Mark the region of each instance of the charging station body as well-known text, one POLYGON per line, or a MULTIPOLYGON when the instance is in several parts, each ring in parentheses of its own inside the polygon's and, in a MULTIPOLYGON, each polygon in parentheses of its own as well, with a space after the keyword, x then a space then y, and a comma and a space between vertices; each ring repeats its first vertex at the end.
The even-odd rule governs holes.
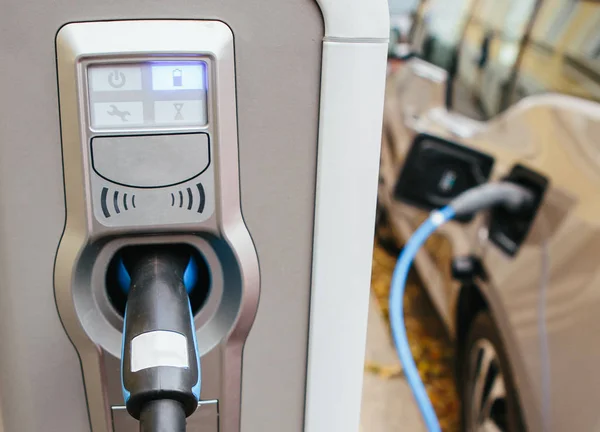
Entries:
POLYGON ((0 336, 11 349, 0 351, 0 431, 48 431, 133 432, 139 427, 124 408, 119 369, 123 317, 109 290, 111 263, 121 250, 133 246, 178 244, 194 249, 210 273, 208 292, 195 314, 196 335, 202 362, 201 406, 188 420, 188 428, 209 431, 345 431, 358 429, 383 100, 388 30, 387 2, 310 1, 244 3, 212 0, 199 4, 186 0, 164 3, 59 0, 46 10, 35 0, 9 0, 11 13, 0 16, 0 50, 16 62, 0 82, 4 103, 0 108, 0 234, 0 336), (331 310, 329 305, 344 298, 344 307, 331 310))

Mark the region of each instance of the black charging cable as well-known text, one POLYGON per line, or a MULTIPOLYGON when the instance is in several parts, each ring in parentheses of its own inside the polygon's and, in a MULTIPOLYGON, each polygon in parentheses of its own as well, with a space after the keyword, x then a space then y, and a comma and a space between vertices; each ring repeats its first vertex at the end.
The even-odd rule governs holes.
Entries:
POLYGON ((134 253, 124 257, 120 275, 121 285, 129 285, 123 332, 122 357, 122 386, 126 407, 131 416, 140 420, 140 432, 185 432, 187 419, 198 407, 201 372, 191 306, 184 280, 188 279, 193 260, 189 255, 175 248, 159 247, 136 249, 134 253))

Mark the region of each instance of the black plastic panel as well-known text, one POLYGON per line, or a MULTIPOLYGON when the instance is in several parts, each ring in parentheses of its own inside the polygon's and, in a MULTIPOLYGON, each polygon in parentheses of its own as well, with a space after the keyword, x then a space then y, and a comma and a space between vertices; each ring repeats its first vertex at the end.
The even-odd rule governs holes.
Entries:
MULTIPOLYGON (((462 192, 473 187, 486 182, 490 174, 495 160, 488 155, 447 140, 427 134, 420 134, 415 138, 395 187, 394 195, 396 199, 426 210, 431 210, 443 207, 462 192)), ((472 218, 460 219, 466 221, 472 218)))

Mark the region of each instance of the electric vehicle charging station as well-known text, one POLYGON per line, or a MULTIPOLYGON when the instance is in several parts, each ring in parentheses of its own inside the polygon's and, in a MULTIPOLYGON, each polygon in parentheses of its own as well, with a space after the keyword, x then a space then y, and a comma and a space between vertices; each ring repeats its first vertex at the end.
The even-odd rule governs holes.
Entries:
POLYGON ((135 360, 121 353, 127 302, 120 270, 130 251, 183 250, 198 268, 190 300, 195 341, 184 340, 188 351, 196 345, 201 364, 198 408, 187 419, 188 431, 345 431, 358 429, 388 33, 388 13, 386 1, 308 1, 243 3, 237 2, 78 2, 62 0, 47 7, 33 1, 10 1, 0 19, 0 49, 9 68, 3 68, 0 84, 4 102, 0 105, 0 318, 0 431, 54 431, 129 432, 140 428, 125 406, 128 383, 123 381, 122 358, 137 372, 160 366, 191 368, 191 357, 161 358, 156 344, 178 345, 173 339, 137 344, 142 357, 135 360))

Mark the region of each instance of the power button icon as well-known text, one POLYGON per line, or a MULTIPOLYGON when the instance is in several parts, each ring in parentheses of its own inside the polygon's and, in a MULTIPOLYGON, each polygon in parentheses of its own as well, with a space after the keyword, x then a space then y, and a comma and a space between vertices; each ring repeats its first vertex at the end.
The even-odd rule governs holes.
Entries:
POLYGON ((126 83, 126 77, 124 73, 118 70, 113 70, 115 71, 110 72, 108 76, 108 82, 110 86, 116 89, 123 87, 126 83))

